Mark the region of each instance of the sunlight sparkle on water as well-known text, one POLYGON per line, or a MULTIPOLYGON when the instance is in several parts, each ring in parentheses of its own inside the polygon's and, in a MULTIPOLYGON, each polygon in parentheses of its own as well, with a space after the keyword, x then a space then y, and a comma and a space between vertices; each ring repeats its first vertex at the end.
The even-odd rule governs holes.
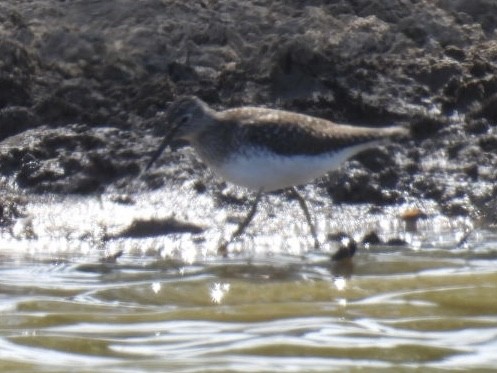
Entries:
POLYGON ((181 255, 182 259, 185 263, 192 264, 197 258, 197 250, 195 244, 189 240, 182 240, 181 251, 181 255))
POLYGON ((159 293, 159 292, 161 289, 161 284, 158 282, 153 282, 151 286, 153 291, 155 294, 159 293))
POLYGON ((338 304, 342 307, 348 306, 347 305, 347 300, 345 298, 342 298, 338 299, 338 304))
POLYGON ((214 303, 219 304, 221 303, 223 299, 230 290, 230 284, 228 283, 214 283, 210 290, 211 301, 214 303))
POLYGON ((342 291, 346 288, 347 282, 345 278, 341 277, 338 277, 333 280, 334 285, 337 290, 342 291))

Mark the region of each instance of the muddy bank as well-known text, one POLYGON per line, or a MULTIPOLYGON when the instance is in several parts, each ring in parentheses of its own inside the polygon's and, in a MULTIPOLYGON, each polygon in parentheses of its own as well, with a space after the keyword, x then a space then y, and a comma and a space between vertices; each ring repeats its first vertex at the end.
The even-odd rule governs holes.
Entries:
POLYGON ((134 181, 156 145, 164 111, 177 94, 196 94, 218 109, 247 104, 282 108, 360 125, 411 124, 415 132, 412 139, 363 154, 317 184, 335 203, 391 205, 414 199, 436 201, 441 213, 451 216, 470 216, 495 225, 497 206, 497 74, 497 7, 492 0, 430 1, 426 0, 274 2, 270 6, 257 1, 209 1, 187 2, 150 0, 146 1, 70 1, 41 0, 26 2, 6 0, 0 6, 0 167, 4 187, 3 206, 5 224, 14 221, 22 207, 22 197, 50 193, 94 195, 110 189, 132 193, 162 187, 164 178, 191 182, 191 189, 198 194, 210 187, 222 207, 234 199, 225 195, 223 182, 212 177, 188 150, 163 157, 162 166, 139 182, 134 181))

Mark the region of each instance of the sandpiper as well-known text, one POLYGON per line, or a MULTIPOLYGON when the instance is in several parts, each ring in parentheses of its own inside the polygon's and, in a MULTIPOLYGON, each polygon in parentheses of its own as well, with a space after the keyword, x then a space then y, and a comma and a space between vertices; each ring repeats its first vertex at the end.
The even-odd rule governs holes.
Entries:
POLYGON ((255 107, 240 107, 217 112, 194 95, 180 98, 171 104, 165 117, 169 125, 161 145, 153 155, 145 169, 149 169, 173 139, 187 140, 193 147, 200 158, 217 174, 227 181, 257 191, 256 197, 248 213, 228 240, 220 246, 220 251, 226 254, 226 247, 234 238, 242 234, 254 216, 259 202, 263 193, 287 188, 297 199, 303 211, 317 248, 319 244, 315 229, 304 198, 299 194, 295 186, 305 184, 337 168, 349 158, 366 149, 374 147, 386 139, 398 136, 406 136, 409 131, 404 127, 367 128, 335 123, 324 119, 287 111, 255 107))

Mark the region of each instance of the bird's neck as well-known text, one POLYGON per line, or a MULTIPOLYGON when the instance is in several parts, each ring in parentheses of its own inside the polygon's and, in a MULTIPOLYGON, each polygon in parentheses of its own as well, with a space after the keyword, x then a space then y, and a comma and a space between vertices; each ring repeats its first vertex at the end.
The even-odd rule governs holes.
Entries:
POLYGON ((224 160, 230 153, 229 149, 233 146, 233 128, 224 122, 215 120, 215 118, 211 118, 211 120, 204 122, 202 128, 190 139, 190 143, 202 159, 208 164, 211 164, 224 160))

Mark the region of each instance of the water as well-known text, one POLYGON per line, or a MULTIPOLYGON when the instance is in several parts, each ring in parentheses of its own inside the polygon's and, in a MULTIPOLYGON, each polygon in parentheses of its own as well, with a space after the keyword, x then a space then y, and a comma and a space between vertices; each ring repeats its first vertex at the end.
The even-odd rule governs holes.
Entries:
POLYGON ((335 208, 332 213, 348 216, 336 222, 324 222, 329 206, 313 203, 319 231, 348 227, 359 236, 359 226, 365 231, 374 228, 382 238, 403 236, 409 245, 381 245, 361 247, 352 263, 331 263, 329 254, 333 249, 331 244, 319 252, 304 250, 313 239, 307 238, 305 222, 292 202, 283 215, 274 213, 284 201, 272 195, 246 238, 234 246, 235 254, 223 259, 213 253, 216 239, 230 228, 224 221, 237 211, 212 210, 213 202, 209 195, 196 197, 194 209, 188 208, 193 201, 179 198, 180 191, 163 192, 138 200, 132 205, 114 203, 111 197, 75 200, 45 197, 27 206, 27 218, 16 225, 11 233, 3 232, 0 271, 0 371, 16 372, 270 372, 389 371, 494 370, 497 362, 497 230, 474 228, 466 240, 460 241, 471 224, 466 220, 448 220, 434 215, 420 224, 417 231, 408 233, 394 216, 364 214, 360 206, 335 208), (117 232, 135 218, 169 216, 168 203, 177 205, 177 217, 210 227, 203 234, 188 234, 138 239, 119 239, 104 243, 97 239, 104 232, 117 232), (99 259, 118 251, 124 254, 114 262, 105 263, 99 259))

